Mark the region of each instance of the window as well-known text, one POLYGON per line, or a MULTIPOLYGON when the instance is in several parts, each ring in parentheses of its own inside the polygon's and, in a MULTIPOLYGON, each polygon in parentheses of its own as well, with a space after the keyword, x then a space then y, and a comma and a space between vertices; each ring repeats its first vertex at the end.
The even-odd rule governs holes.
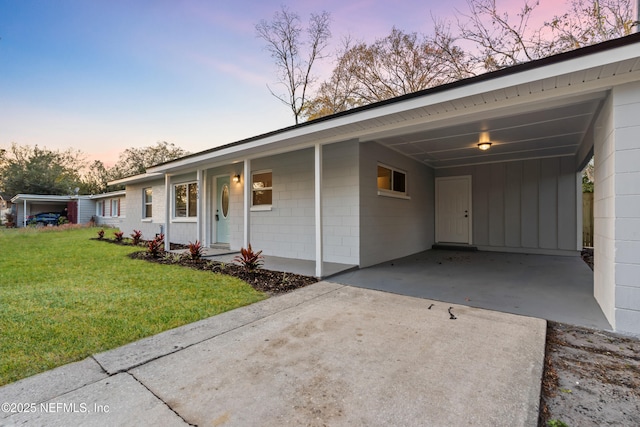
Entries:
POLYGON ((119 199, 112 199, 111 202, 111 217, 117 217, 120 215, 119 208, 119 199))
POLYGON ((175 185, 174 190, 174 216, 177 218, 197 217, 197 208, 198 190, 197 183, 193 183, 181 184, 175 185))
POLYGON ((397 193, 400 195, 406 195, 406 173, 387 166, 378 165, 377 180, 377 184, 379 192, 386 192, 397 193))
POLYGON ((268 205, 272 204, 272 171, 260 171, 252 174, 252 206, 268 205))
POLYGON ((96 202, 96 216, 104 216, 104 201, 101 200, 96 202))
POLYGON ((143 218, 152 218, 152 188, 146 188, 144 189, 143 190, 143 218))

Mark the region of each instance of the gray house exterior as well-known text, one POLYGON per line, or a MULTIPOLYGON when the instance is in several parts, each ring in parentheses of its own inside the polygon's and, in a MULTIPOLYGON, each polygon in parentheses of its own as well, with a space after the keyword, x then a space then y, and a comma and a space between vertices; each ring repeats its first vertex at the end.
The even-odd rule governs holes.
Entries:
POLYGON ((479 250, 577 256, 581 248, 581 171, 593 155, 595 159, 595 240, 594 295, 615 330, 640 334, 640 125, 640 33, 634 35, 382 102, 212 149, 149 168, 148 173, 113 182, 126 185, 126 211, 121 226, 126 233, 139 228, 146 236, 164 232, 167 241, 185 243, 196 241, 238 249, 249 244, 269 255, 316 261, 316 276, 323 276, 323 262, 336 262, 364 267, 425 250, 439 243, 477 246, 479 250), (490 140, 490 149, 482 152, 477 144, 490 140))

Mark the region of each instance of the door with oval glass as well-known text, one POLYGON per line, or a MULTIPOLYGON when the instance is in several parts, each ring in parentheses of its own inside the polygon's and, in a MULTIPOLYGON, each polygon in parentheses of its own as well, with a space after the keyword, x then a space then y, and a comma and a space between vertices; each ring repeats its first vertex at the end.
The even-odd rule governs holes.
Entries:
POLYGON ((230 201, 230 176, 216 177, 216 210, 215 221, 216 243, 222 243, 229 244, 230 201))

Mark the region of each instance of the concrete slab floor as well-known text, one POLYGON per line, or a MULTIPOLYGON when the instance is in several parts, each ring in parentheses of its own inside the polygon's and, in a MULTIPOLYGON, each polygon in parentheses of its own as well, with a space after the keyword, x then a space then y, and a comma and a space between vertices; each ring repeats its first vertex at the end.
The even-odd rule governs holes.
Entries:
POLYGON ((580 257, 537 255, 490 252, 474 252, 439 250, 430 250, 374 266, 333 276, 331 280, 339 283, 411 296, 431 299, 567 323, 597 329, 612 330, 593 295, 593 273, 580 257))
POLYGON ((231 426, 334 425, 429 425, 528 426, 537 424, 541 374, 543 366, 546 324, 543 320, 322 282, 303 289, 207 319, 203 323, 144 340, 148 344, 127 346, 93 358, 97 361, 109 361, 118 371, 106 372, 85 386, 71 380, 67 392, 49 382, 56 377, 62 382, 72 369, 87 370, 79 364, 66 369, 61 376, 43 374, 0 389, 2 399, 26 398, 23 385, 53 388, 54 394, 41 391, 48 412, 42 409, 0 417, 0 425, 41 425, 56 426, 79 425, 227 425, 231 426), (160 352, 150 359, 129 355, 142 347, 150 356, 155 342, 160 352), (193 344, 176 349, 166 344, 176 342, 193 344))

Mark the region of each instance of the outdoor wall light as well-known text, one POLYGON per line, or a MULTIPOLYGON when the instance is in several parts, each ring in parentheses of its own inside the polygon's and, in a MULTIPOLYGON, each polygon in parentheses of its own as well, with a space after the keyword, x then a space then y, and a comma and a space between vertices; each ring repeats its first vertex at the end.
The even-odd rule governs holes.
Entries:
POLYGON ((477 145, 480 150, 485 151, 489 149, 491 147, 492 143, 490 142, 481 142, 477 144, 477 145))
POLYGON ((240 181, 240 176, 241 175, 237 174, 233 176, 233 182, 235 183, 239 183, 240 181))

